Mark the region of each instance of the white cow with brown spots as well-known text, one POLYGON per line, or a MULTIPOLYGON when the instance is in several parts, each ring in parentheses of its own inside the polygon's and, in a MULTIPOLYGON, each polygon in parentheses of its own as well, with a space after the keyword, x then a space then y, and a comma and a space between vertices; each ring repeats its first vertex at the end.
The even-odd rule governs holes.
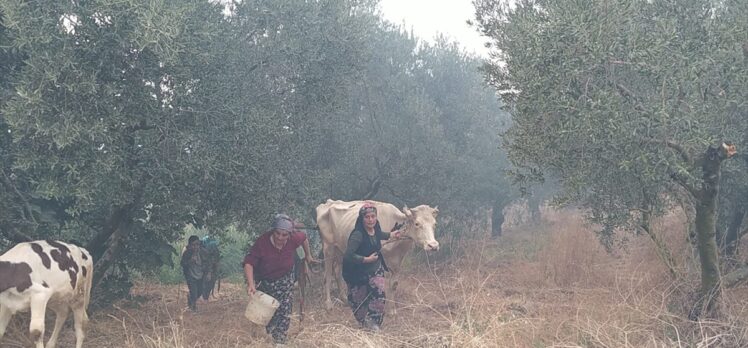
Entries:
POLYGON ((31 317, 29 330, 31 339, 37 348, 44 348, 45 316, 47 306, 56 313, 55 325, 46 347, 54 348, 60 331, 71 309, 74 315, 76 339, 76 348, 81 348, 84 337, 84 327, 88 320, 86 310, 89 303, 93 272, 93 264, 91 256, 84 248, 57 241, 32 241, 18 244, 0 256, 0 342, 12 317, 17 312, 31 310, 31 317))
POLYGON ((334 277, 336 279, 341 298, 345 303, 346 287, 341 277, 342 258, 346 248, 349 235, 353 229, 361 206, 366 202, 374 204, 377 209, 377 217, 383 231, 392 231, 396 224, 405 224, 401 239, 383 241, 381 253, 393 276, 390 282, 390 290, 394 290, 398 282, 393 278, 398 272, 406 254, 417 245, 427 251, 435 251, 439 249, 439 244, 434 235, 438 210, 427 205, 421 205, 414 208, 404 207, 402 212, 392 204, 373 201, 344 201, 328 199, 326 203, 318 205, 316 209, 317 222, 323 246, 325 273, 324 278, 325 304, 328 311, 333 305, 330 295, 330 289, 334 277))

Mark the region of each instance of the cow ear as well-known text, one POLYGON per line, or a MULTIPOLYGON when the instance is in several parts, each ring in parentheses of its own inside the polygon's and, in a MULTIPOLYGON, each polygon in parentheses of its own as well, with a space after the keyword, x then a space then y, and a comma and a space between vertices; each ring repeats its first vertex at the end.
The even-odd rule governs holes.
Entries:
POLYGON ((404 206, 403 211, 405 213, 406 217, 411 218, 412 216, 412 211, 406 206, 408 205, 404 206))
POLYGON ((438 206, 435 206, 433 209, 432 213, 434 218, 436 218, 439 212, 438 206))

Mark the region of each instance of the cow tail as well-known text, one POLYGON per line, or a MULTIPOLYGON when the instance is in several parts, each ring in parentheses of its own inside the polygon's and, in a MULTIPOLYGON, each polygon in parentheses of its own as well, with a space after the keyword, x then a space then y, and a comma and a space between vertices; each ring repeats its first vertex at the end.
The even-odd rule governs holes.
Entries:
POLYGON ((90 268, 88 272, 89 276, 85 277, 83 293, 83 308, 84 322, 88 322, 88 316, 87 312, 90 302, 91 295, 94 275, 94 270, 93 261, 88 252, 84 249, 80 248, 81 255, 88 254, 87 266, 90 268))
POLYGON ((91 291, 92 291, 93 275, 86 280, 86 282, 84 292, 84 322, 88 322, 88 316, 87 311, 90 303, 91 291))

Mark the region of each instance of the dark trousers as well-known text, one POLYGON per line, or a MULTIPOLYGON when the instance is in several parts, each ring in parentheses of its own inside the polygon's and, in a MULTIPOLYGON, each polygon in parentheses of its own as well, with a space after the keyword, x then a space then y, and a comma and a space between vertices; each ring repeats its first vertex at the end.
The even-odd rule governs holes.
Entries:
POLYGON ((197 309, 197 299, 201 296, 202 292, 203 283, 202 279, 195 279, 190 277, 186 277, 186 280, 189 291, 188 298, 188 302, 189 308, 193 311, 197 309))

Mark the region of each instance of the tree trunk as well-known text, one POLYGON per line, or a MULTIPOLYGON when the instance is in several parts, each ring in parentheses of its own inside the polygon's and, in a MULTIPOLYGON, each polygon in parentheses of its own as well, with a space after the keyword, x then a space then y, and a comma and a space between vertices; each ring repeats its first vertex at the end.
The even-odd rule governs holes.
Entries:
POLYGON ((494 204, 492 208, 492 221, 491 236, 495 238, 502 236, 502 225, 505 220, 504 212, 503 212, 505 205, 502 199, 497 199, 494 204))
POLYGON ((723 254, 723 258, 730 263, 735 262, 734 258, 737 248, 740 230, 747 211, 743 205, 739 204, 735 206, 734 212, 727 229, 723 235, 719 236, 719 244, 720 250, 723 254))
POLYGON ((104 224, 102 230, 98 233, 87 243, 86 248, 91 254, 93 257, 95 262, 107 251, 106 244, 109 239, 118 229, 124 217, 125 209, 121 208, 116 208, 114 211, 104 224))
POLYGON ((130 229, 130 206, 126 206, 118 208, 113 213, 105 227, 106 232, 97 236, 99 245, 94 245, 88 244, 95 250, 89 250, 94 258, 94 268, 93 287, 97 287, 112 264, 121 247, 122 243, 130 229))
MULTIPOLYGON (((704 314, 710 317, 717 316, 720 293, 720 282, 719 255, 716 238, 716 227, 715 222, 722 161, 735 154, 729 151, 730 147, 723 144, 718 148, 709 147, 702 160, 702 188, 697 192, 696 217, 695 221, 699 255, 701 267, 701 286, 699 299, 688 317, 697 318, 704 314)), ((734 151, 734 146, 730 149, 734 151)))
POLYGON ((113 265, 115 260, 118 255, 130 229, 130 221, 123 220, 110 239, 108 247, 100 258, 95 262, 94 269, 93 287, 97 288, 100 284, 109 268, 113 265))
POLYGON ((533 193, 527 200, 529 216, 531 223, 539 223, 541 219, 541 215, 540 206, 542 203, 542 199, 537 192, 533 192, 533 193))
POLYGON ((696 210, 696 222, 698 249, 701 268, 701 282, 700 299, 694 309, 696 312, 691 316, 697 318, 703 313, 707 313, 710 317, 717 312, 717 305, 719 300, 720 292, 719 286, 720 278, 718 251, 716 240, 715 221, 715 217, 716 203, 714 197, 703 197, 697 205, 696 210))

